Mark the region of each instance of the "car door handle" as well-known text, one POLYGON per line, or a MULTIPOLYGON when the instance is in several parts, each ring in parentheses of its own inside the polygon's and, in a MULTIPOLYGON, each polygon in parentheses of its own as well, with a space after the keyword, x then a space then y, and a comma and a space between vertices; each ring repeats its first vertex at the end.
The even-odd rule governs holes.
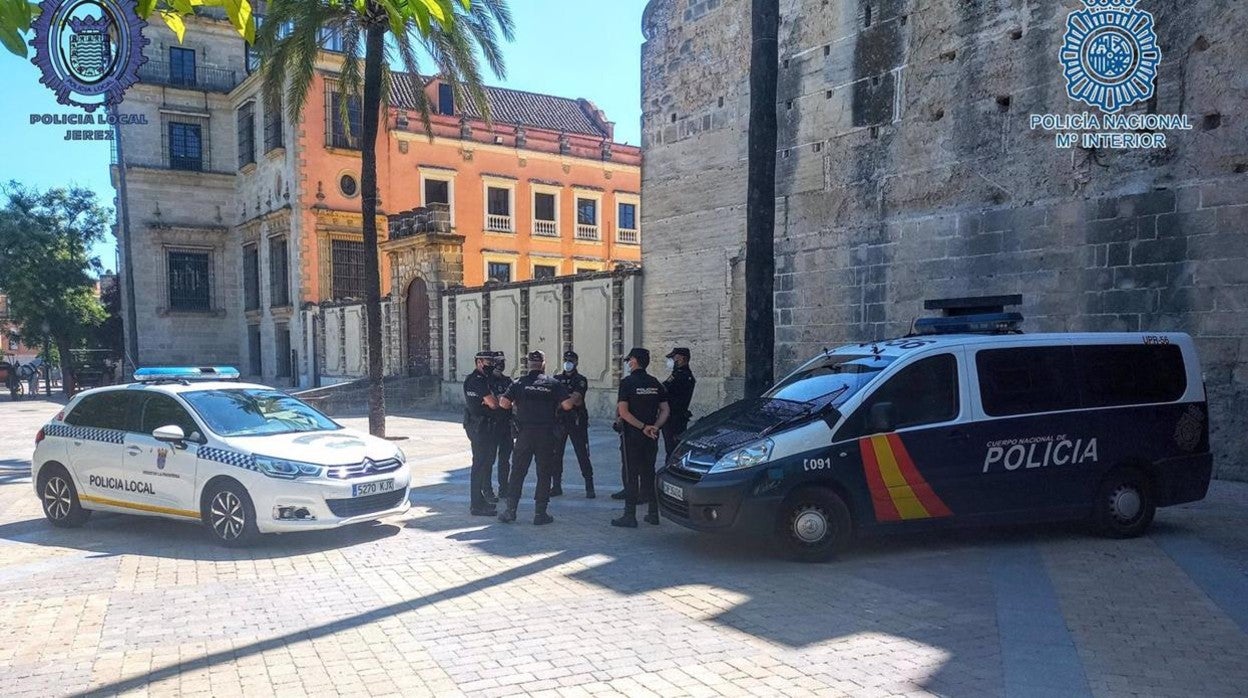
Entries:
POLYGON ((80 446, 82 445, 82 441, 75 441, 72 443, 76 446, 80 446))
POLYGON ((127 455, 139 455, 144 450, 140 447, 135 446, 127 447, 127 455))
POLYGON ((970 437, 968 433, 960 430, 953 430, 948 433, 948 439, 952 441, 957 441, 964 442, 969 441, 970 437))

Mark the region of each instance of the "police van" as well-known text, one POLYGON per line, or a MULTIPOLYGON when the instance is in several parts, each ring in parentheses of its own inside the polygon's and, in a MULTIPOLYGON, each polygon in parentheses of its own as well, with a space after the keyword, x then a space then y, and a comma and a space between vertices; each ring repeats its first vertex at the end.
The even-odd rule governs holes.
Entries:
POLYGON ((1005 303, 1022 302, 1018 297, 927 302, 927 308, 945 310, 946 316, 918 320, 911 335, 892 340, 842 346, 813 357, 759 398, 739 401, 700 420, 687 433, 656 479, 661 511, 670 520, 695 530, 774 534, 794 558, 823 561, 845 547, 856 533, 916 529, 949 524, 1089 519, 1111 537, 1137 537, 1150 526, 1156 508, 1203 499, 1212 473, 1206 394, 1193 340, 1183 333, 1021 334, 1021 314, 1003 312, 1005 303))
POLYGON ((59 527, 77 527, 86 522, 92 511, 108 511, 202 522, 216 542, 229 546, 246 545, 261 534, 326 529, 403 513, 408 509, 409 470, 402 450, 389 441, 346 429, 300 400, 270 387, 238 382, 239 372, 229 367, 144 369, 135 372, 135 383, 81 392, 37 434, 31 474, 47 520, 59 527))

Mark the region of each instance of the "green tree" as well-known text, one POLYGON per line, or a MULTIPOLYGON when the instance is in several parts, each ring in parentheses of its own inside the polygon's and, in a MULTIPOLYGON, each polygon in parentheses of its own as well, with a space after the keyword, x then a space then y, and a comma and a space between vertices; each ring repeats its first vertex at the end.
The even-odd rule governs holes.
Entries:
MULTIPOLYGON (((365 250, 365 303, 367 330, 370 434, 385 435, 385 413, 380 301, 380 279, 377 224, 377 140, 380 114, 390 82, 389 64, 396 61, 415 77, 423 75, 422 58, 450 85, 458 104, 468 97, 488 115, 480 64, 481 57, 500 78, 506 73, 499 40, 513 38, 513 23, 506 0, 457 0, 457 4, 451 0, 272 0, 255 42, 263 63, 265 92, 274 97, 284 92, 292 123, 300 118, 312 82, 324 32, 339 32, 343 38, 342 66, 338 86, 341 108, 336 115, 349 130, 348 96, 362 95, 361 174, 362 233, 365 250)), ((423 91, 417 90, 417 106, 427 132, 431 132, 430 105, 423 91)))
POLYGON ((95 293, 95 275, 100 271, 99 261, 90 255, 91 246, 102 238, 111 219, 110 212, 98 205, 94 191, 80 188, 57 188, 42 192, 11 182, 2 188, 5 200, 0 212, 0 287, 8 297, 11 316, 17 325, 21 336, 42 343, 48 336, 59 357, 65 392, 71 395, 75 386, 70 350, 82 345, 104 318, 104 310, 95 293))
MULTIPOLYGON (((194 12, 199 7, 218 7, 224 9, 228 18, 241 35, 249 42, 253 40, 255 23, 252 14, 251 0, 137 0, 137 12, 142 19, 151 19, 154 14, 174 31, 180 42, 185 30, 183 17, 194 12)), ((41 11, 37 0, 0 0, 0 43, 10 52, 23 57, 28 55, 27 39, 33 22, 41 11)), ((417 2, 434 2, 438 0, 417 0, 417 2)))

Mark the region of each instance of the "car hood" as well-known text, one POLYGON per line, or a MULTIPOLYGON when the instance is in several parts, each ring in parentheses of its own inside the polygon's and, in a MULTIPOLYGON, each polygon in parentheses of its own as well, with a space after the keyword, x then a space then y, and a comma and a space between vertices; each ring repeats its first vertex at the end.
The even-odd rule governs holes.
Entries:
POLYGON ((249 437, 235 437, 229 440, 231 445, 259 456, 264 456, 330 466, 356 464, 367 458, 377 461, 393 458, 398 455, 398 447, 389 441, 347 429, 333 431, 308 432, 249 437))
POLYGON ((739 401, 729 405, 697 421, 681 437, 682 447, 708 452, 718 457, 737 447, 762 438, 769 430, 783 423, 795 419, 809 410, 807 404, 766 398, 756 398, 739 401))

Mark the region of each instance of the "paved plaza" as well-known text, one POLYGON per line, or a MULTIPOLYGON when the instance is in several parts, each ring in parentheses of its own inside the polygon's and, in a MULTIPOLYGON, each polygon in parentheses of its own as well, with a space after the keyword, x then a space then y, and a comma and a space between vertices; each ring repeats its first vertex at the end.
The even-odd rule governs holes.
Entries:
POLYGON ((397 415, 388 421, 414 466, 413 510, 405 517, 334 532, 270 538, 247 550, 219 549, 193 524, 97 513, 82 530, 57 530, 45 523, 30 484, 29 462, 36 430, 60 405, 0 400, 0 694, 18 696, 85 694, 228 695, 807 695, 1230 696, 1248 694, 1248 485, 1217 482, 1205 502, 1160 511, 1151 536, 1125 542, 1092 537, 1077 526, 980 530, 863 541, 836 563, 807 565, 777 559, 763 543, 694 534, 669 523, 624 531, 607 525, 618 507, 605 496, 619 487, 619 461, 614 434, 604 425, 590 433, 601 498, 585 501, 572 457, 563 496, 552 503, 553 526, 533 527, 531 499, 524 501, 515 526, 467 516, 468 443, 454 415, 397 415))

